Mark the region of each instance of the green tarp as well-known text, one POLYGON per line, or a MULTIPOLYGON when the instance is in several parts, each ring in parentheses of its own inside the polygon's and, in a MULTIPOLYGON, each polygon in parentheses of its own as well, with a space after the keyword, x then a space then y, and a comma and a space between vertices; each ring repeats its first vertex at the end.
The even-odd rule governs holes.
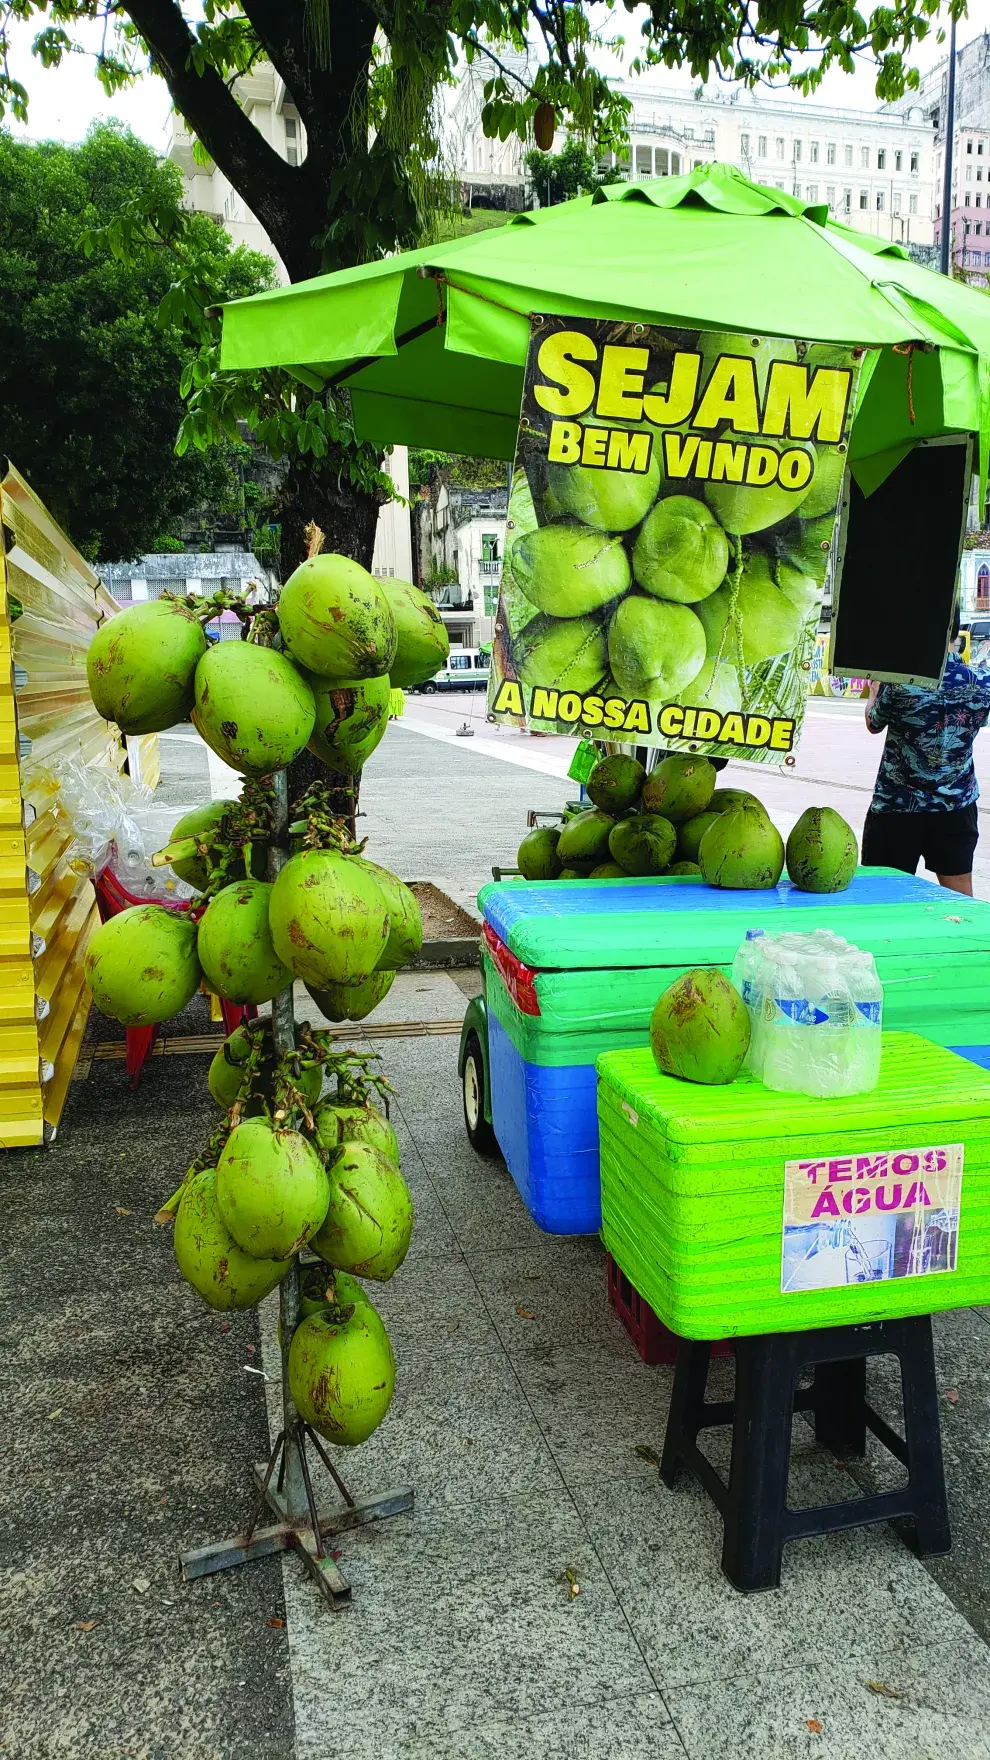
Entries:
POLYGON ((297 370, 312 385, 331 379, 349 387, 358 435, 383 444, 402 443, 509 459, 513 456, 531 314, 541 312, 772 334, 863 346, 871 351, 853 432, 850 467, 868 493, 919 438, 962 431, 980 434, 981 475, 985 478, 990 425, 990 301, 983 293, 908 262, 902 250, 828 221, 826 208, 750 182, 732 167, 713 163, 679 178, 603 188, 590 197, 511 219, 505 226, 255 296, 224 307, 222 366, 234 369, 278 365, 297 370))

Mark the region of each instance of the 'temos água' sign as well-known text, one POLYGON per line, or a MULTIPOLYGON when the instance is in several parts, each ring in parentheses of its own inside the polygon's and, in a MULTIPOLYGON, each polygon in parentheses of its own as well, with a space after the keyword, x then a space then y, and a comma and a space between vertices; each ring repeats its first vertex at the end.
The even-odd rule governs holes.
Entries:
POLYGON ((532 322, 490 681, 489 710, 494 719, 543 731, 585 733, 682 750, 781 763, 796 746, 807 694, 825 577, 839 514, 860 351, 794 340, 578 319, 544 318, 532 322))
POLYGON ((784 1172, 784 1217, 781 1288, 785 1293, 957 1269, 964 1145, 956 1144, 893 1149, 786 1161, 784 1172))

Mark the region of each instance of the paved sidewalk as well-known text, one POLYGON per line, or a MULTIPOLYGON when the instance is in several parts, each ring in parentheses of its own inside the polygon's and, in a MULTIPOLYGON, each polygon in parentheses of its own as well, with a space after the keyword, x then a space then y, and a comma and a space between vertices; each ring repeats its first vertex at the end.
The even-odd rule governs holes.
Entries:
MULTIPOLYGON (((463 1135, 454 1035, 371 1040, 396 1091, 395 1120, 417 1216, 411 1252, 394 1281, 373 1291, 394 1342, 399 1372, 393 1409, 375 1437, 340 1463, 357 1492, 414 1484, 415 1512, 343 1538, 341 1563, 355 1588, 351 1609, 328 1616, 295 1559, 276 1560, 184 1585, 174 1564, 179 1550, 236 1531, 250 1507, 250 1467, 267 1446, 265 1392, 277 1399, 273 1301, 248 1317, 213 1316, 177 1277, 168 1234, 151 1219, 214 1121, 203 1055, 152 1058, 133 1097, 120 1060, 96 1061, 76 1085, 53 1151, 7 1155, 0 1169, 9 1268, 0 1297, 8 1452, 1 1545, 6 1597, 0 1668, 0 1754, 22 1760, 599 1760, 778 1760, 990 1760, 990 1601, 985 1520, 990 1452, 990 1312, 968 1310, 937 1321, 943 1435, 955 1546, 927 1570, 886 1526, 790 1546, 780 1592, 743 1599, 720 1577, 717 1515, 692 1481, 668 1493, 656 1474, 672 1372, 642 1366, 607 1306, 599 1241, 550 1239, 534 1228, 503 1164, 476 1158, 463 1135)), ((567 784, 394 727, 368 773, 364 797, 373 858, 466 896, 517 843, 526 805, 558 804, 567 784)), ((374 1020, 457 1022, 476 975, 402 973, 374 1020)), ((796 1420, 792 1490, 800 1499, 848 1496, 850 1480, 796 1420)), ((185 806, 209 792, 202 750, 182 732, 163 744, 169 797, 185 806)), ((207 1033, 206 1005, 198 998, 175 1030, 207 1033)), ((97 1037, 119 1041, 122 1030, 93 1016, 97 1037)), ((892 1416, 882 1368, 870 1391, 892 1416)), ((724 1466, 725 1435, 714 1434, 714 1457, 724 1466)))

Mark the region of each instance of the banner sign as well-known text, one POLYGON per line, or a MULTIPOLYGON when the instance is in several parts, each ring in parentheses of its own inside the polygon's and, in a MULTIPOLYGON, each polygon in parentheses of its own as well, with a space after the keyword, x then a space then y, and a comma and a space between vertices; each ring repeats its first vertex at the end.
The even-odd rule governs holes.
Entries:
POLYGON ((840 505, 861 351, 834 345, 618 322, 552 317, 532 320, 489 687, 491 719, 546 733, 592 732, 596 737, 780 764, 797 745, 811 673, 825 575, 840 505))
POLYGON ((956 1144, 786 1161, 784 1173, 784 1218, 781 1287, 784 1293, 956 1270, 964 1146, 956 1144))

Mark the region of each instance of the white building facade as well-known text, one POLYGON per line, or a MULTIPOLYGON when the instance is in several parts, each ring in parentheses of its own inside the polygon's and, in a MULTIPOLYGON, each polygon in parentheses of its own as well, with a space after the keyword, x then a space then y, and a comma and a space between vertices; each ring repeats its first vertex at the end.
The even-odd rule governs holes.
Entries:
MULTIPOLYGON (((918 105, 899 111, 835 110, 802 98, 752 93, 737 85, 692 91, 662 82, 624 81, 618 85, 631 102, 628 154, 608 156, 602 163, 617 166, 631 182, 681 174, 714 159, 738 166, 749 178, 812 202, 827 204, 833 217, 855 228, 898 243, 932 246, 935 129, 918 105)), ((474 67, 464 76, 451 117, 462 182, 489 181, 501 174, 515 183, 525 182, 525 145, 518 141, 486 142, 481 125, 482 84, 488 72, 474 67)), ((539 201, 538 179, 532 194, 539 201)))
MULTIPOLYGON (((279 280, 284 284, 290 279, 266 232, 218 166, 210 161, 203 167, 193 155, 194 139, 182 118, 172 110, 167 125, 166 156, 181 169, 185 187, 183 203, 189 210, 205 214, 222 224, 234 243, 266 254, 274 260, 279 280)), ((264 63, 236 81, 235 91, 242 109, 272 148, 293 167, 305 156, 305 130, 283 81, 270 64, 264 63)), ((391 501, 379 513, 372 572, 412 580, 410 513, 405 501, 391 501)), ((401 496, 408 497, 408 457, 406 447, 397 447, 385 458, 383 467, 393 478, 401 496)))

